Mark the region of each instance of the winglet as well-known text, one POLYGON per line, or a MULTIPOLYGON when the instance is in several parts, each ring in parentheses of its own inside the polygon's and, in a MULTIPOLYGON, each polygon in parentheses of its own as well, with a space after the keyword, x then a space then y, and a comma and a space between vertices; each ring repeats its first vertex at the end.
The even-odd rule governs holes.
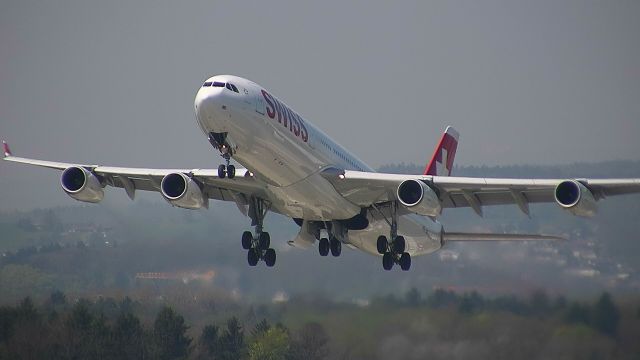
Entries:
POLYGON ((451 173, 458 143, 459 134, 453 127, 448 126, 445 130, 438 144, 430 161, 426 167, 423 174, 425 175, 442 176, 449 176, 451 173))
POLYGON ((4 141, 2 141, 3 145, 4 153, 4 157, 7 157, 12 156, 12 153, 10 149, 8 144, 4 141))

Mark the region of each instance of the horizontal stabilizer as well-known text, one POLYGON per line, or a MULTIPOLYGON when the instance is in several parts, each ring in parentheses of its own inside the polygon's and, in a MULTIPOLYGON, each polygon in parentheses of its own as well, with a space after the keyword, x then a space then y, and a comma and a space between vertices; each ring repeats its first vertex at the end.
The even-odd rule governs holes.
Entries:
POLYGON ((455 241, 533 241, 546 240, 544 241, 553 240, 566 240, 565 238, 551 235, 531 234, 515 234, 493 233, 475 233, 453 232, 445 232, 443 235, 444 242, 455 241))

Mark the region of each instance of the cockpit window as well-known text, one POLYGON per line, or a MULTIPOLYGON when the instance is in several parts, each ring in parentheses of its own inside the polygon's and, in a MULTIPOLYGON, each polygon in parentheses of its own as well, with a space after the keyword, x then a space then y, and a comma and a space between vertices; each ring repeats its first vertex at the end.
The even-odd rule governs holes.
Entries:
POLYGON ((203 85, 203 87, 210 87, 212 84, 212 82, 205 82, 203 85))
POLYGON ((239 93, 239 92, 236 86, 230 83, 226 83, 226 88, 231 91, 233 91, 237 93, 239 93))
POLYGON ((213 82, 212 86, 215 87, 225 87, 225 83, 216 81, 214 82, 213 82))

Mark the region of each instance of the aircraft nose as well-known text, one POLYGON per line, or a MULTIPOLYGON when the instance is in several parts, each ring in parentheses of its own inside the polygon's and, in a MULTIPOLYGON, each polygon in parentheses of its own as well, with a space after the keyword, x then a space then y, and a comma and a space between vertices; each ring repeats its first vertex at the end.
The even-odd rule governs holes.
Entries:
POLYGON ((220 103, 221 92, 220 88, 208 87, 201 87, 198 91, 195 98, 194 105, 197 117, 205 116, 212 113, 220 103))
POLYGON ((197 92, 194 103, 194 108, 197 120, 202 129, 206 132, 213 128, 219 128, 224 127, 225 120, 228 116, 224 116, 228 111, 224 100, 223 87, 203 86, 197 92))

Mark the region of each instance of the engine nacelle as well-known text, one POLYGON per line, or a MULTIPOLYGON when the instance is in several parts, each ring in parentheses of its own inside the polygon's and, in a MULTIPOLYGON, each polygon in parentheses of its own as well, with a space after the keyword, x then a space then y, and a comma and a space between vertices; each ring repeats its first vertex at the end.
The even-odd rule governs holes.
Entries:
POLYGON ((82 167, 73 166, 64 170, 61 176, 61 185, 64 191, 70 196, 76 200, 86 202, 96 203, 101 201, 103 199, 104 195, 103 187, 98 178, 90 171, 82 167))
POLYGON ((440 214, 441 210, 441 205, 438 197, 432 188, 422 181, 418 180, 405 180, 398 186, 397 193, 397 197, 401 204, 405 206, 414 213, 426 216, 436 216, 440 214))
POLYGON ((206 200, 203 195, 202 191, 197 183, 193 179, 182 173, 171 173, 165 176, 164 176, 161 182, 161 192, 164 198, 171 204, 182 208, 193 209, 198 209, 206 206, 206 200))
POLYGON ((558 204, 573 214, 578 216, 589 217, 595 215, 597 208, 596 201, 592 193, 581 183, 575 180, 565 180, 558 184, 555 189, 554 194, 555 199, 558 204))

